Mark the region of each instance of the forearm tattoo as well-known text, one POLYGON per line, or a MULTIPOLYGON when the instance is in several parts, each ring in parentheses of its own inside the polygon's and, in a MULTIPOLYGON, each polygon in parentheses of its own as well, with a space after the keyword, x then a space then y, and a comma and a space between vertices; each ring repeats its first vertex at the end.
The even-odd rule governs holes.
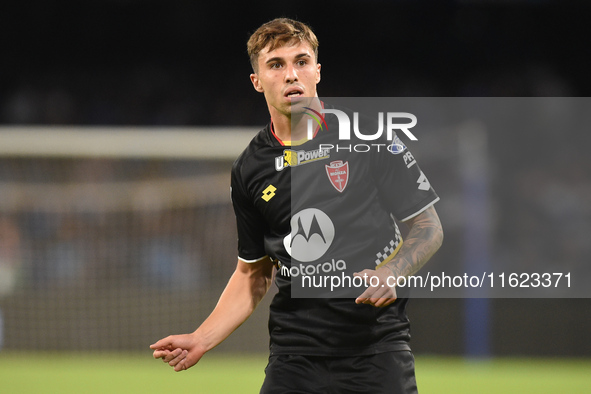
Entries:
POLYGON ((386 264, 386 265, 396 277, 412 275, 419 271, 426 262, 432 257, 442 244, 443 238, 443 231, 437 214, 433 207, 430 207, 415 218, 411 219, 411 227, 409 233, 400 250, 393 260, 386 264))

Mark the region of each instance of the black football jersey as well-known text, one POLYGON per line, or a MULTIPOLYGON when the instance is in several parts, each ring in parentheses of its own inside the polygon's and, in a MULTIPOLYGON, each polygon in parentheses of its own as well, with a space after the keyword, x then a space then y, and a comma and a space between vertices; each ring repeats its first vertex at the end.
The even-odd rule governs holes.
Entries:
POLYGON ((355 304, 354 299, 366 289, 351 281, 346 285, 345 278, 366 268, 375 269, 390 260, 396 254, 403 242, 394 218, 403 221, 418 214, 436 202, 438 197, 410 152, 398 137, 389 142, 385 138, 374 141, 338 140, 337 125, 326 116, 326 127, 319 131, 312 140, 296 146, 286 146, 276 137, 270 124, 258 133, 233 165, 231 184, 238 231, 238 254, 241 261, 252 262, 269 255, 277 264, 276 281, 279 290, 271 303, 269 325, 271 354, 343 355, 366 355, 395 350, 408 350, 409 324, 406 314, 407 289, 399 288, 397 302, 383 308, 355 304), (335 286, 337 279, 343 282, 335 286))

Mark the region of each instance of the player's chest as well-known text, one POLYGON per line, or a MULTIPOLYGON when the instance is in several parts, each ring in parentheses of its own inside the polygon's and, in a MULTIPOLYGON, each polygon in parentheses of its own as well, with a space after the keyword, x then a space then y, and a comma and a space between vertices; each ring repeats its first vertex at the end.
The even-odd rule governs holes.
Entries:
POLYGON ((256 207, 267 217, 273 219, 278 212, 284 213, 286 207, 291 211, 305 207, 335 204, 342 204, 347 201, 355 201, 365 198, 375 190, 373 179, 367 160, 359 155, 352 155, 345 152, 337 152, 319 149, 287 148, 275 149, 271 152, 267 152, 266 160, 260 162, 259 168, 252 176, 250 194, 256 207))

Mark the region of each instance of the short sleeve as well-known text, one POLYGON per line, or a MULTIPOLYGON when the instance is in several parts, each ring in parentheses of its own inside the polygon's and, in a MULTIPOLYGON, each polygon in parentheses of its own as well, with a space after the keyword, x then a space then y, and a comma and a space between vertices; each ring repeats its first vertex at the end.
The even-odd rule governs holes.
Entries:
POLYGON ((232 169, 231 178, 231 197, 236 219, 238 239, 238 257, 245 262, 253 262, 259 260, 267 255, 264 245, 264 237, 267 230, 267 224, 262 214, 258 211, 249 197, 244 186, 239 164, 235 163, 232 169))
POLYGON ((372 162, 372 171, 380 199, 386 210, 394 215, 397 220, 404 221, 417 215, 439 200, 439 198, 411 152, 398 137, 394 136, 392 141, 386 143, 387 148, 373 153, 372 162))

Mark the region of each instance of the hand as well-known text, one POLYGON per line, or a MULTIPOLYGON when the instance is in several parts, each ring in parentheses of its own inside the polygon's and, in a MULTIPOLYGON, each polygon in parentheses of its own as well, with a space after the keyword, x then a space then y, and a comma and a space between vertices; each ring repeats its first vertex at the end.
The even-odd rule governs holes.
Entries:
POLYGON ((383 307, 391 304, 396 301, 397 297, 395 286, 391 286, 387 283, 396 284, 392 273, 388 268, 383 267, 376 270, 366 269, 358 273, 354 273, 354 276, 364 278, 369 287, 354 301, 358 304, 368 304, 377 307, 383 307), (391 278, 389 282, 387 278, 391 278))
POLYGON ((201 347, 197 336, 194 334, 175 335, 169 336, 158 341, 149 347, 154 350, 153 355, 156 359, 161 358, 164 362, 169 364, 177 372, 185 370, 191 367, 197 363, 205 353, 205 349, 201 347))

